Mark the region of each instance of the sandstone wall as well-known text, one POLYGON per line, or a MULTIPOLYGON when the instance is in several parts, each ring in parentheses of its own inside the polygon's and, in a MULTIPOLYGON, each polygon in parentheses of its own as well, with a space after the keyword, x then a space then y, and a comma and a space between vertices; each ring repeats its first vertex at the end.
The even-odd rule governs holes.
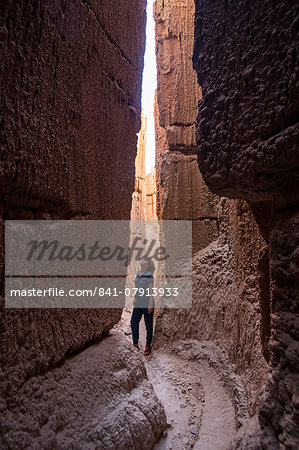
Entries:
POLYGON ((262 291, 263 321, 268 317, 267 322, 263 324, 263 335, 271 330, 269 350, 271 370, 259 410, 259 417, 263 432, 262 442, 263 448, 297 448, 299 440, 298 428, 298 323, 298 235, 299 205, 298 190, 299 160, 297 148, 298 125, 297 121, 298 99, 295 92, 297 57, 296 31, 298 24, 296 2, 245 1, 215 2, 196 0, 194 63, 204 95, 199 102, 199 110, 197 130, 198 158, 200 169, 208 186, 218 194, 247 199, 250 203, 262 234, 269 243, 270 262, 267 263, 267 251, 262 252, 259 267, 263 272, 260 277, 262 291), (271 318, 267 312, 271 307, 271 318))
POLYGON ((257 270, 259 253, 265 244, 261 236, 249 206, 243 201, 234 201, 218 197, 211 192, 206 185, 198 168, 195 139, 195 123, 197 112, 197 100, 201 98, 201 90, 196 84, 196 76, 192 66, 194 7, 193 1, 157 1, 155 10, 158 83, 155 111, 156 125, 157 210, 159 219, 192 219, 193 245, 193 305, 191 310, 174 310, 164 311, 158 319, 156 326, 156 342, 162 344, 179 339, 189 339, 212 340, 222 347, 228 353, 230 361, 234 363, 236 372, 242 376, 247 392, 249 410, 251 414, 255 411, 259 394, 267 368, 266 362, 262 353, 262 339, 267 340, 267 330, 261 329, 260 312, 262 308, 259 286, 263 283, 259 279, 257 270))
POLYGON ((134 189, 134 164, 136 153, 137 133, 140 127, 140 99, 144 44, 145 1, 140 0, 132 7, 125 2, 115 2, 108 0, 97 2, 93 0, 65 2, 54 0, 32 1, 22 2, 1 2, 1 59, 1 157, 0 161, 1 208, 1 276, 2 280, 1 327, 1 391, 8 396, 8 407, 18 401, 14 393, 25 379, 43 371, 60 360, 66 355, 110 329, 120 318, 121 310, 59 310, 4 310, 3 239, 4 219, 130 219, 131 195, 134 189))

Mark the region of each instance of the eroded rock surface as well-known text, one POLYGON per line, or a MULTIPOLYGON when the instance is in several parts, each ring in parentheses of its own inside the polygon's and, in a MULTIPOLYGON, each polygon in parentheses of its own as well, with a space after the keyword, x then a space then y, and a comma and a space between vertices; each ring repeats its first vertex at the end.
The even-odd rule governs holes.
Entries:
POLYGON ((298 127, 295 114, 298 107, 298 97, 296 93, 296 69, 297 65, 296 40, 297 12, 295 2, 282 1, 274 5, 270 0, 264 2, 257 0, 249 3, 245 0, 213 4, 207 0, 196 0, 196 27, 195 32, 194 63, 203 92, 203 96, 199 103, 198 130, 199 164, 208 186, 220 195, 226 194, 234 197, 236 193, 252 202, 269 199, 275 185, 290 179, 290 169, 293 165, 298 168, 297 137, 298 127))
POLYGON ((218 234, 213 195, 206 187, 198 170, 196 158, 195 127, 197 111, 197 102, 200 97, 200 90, 196 80, 196 74, 193 69, 191 58, 193 43, 194 1, 190 0, 163 1, 159 0, 155 3, 154 12, 156 27, 157 81, 157 94, 155 110, 156 138, 157 201, 157 214, 160 219, 178 219, 193 220, 193 248, 195 252, 209 244, 218 234))
POLYGON ((134 162, 136 154, 137 133, 140 127, 140 98, 144 43, 145 1, 139 0, 133 9, 124 3, 105 0, 99 3, 93 0, 68 2, 42 0, 37 6, 33 0, 16 4, 9 2, 2 3, 1 18, 1 86, 2 102, 1 113, 3 117, 1 143, 1 187, 5 201, 19 207, 46 210, 58 218, 74 216, 113 219, 128 218, 131 205, 131 194, 134 188, 134 162))
MULTIPOLYGON (((188 341, 178 340, 172 344, 168 342, 158 348, 155 340, 151 355, 144 358, 148 376, 154 387, 156 394, 164 406, 169 426, 167 431, 155 445, 153 450, 181 449, 190 450, 194 448, 202 450, 214 449, 225 450, 229 444, 238 427, 245 422, 248 416, 246 394, 241 378, 234 370, 234 366, 230 361, 225 351, 213 342, 209 341, 187 340, 188 341)), ((127 338, 131 341, 128 331, 131 313, 129 309, 124 309, 122 319, 115 327, 126 334, 127 338)), ((140 341, 144 345, 146 332, 144 321, 140 322, 140 341)))
POLYGON ((163 407, 157 397, 147 376, 142 358, 122 334, 114 331, 108 337, 73 356, 67 358, 61 366, 54 368, 43 375, 33 377, 24 383, 17 395, 15 406, 7 411, 2 403, 2 431, 0 441, 2 448, 63 449, 92 449, 96 448, 115 449, 132 448, 130 449, 151 448, 166 426, 166 418, 163 407))

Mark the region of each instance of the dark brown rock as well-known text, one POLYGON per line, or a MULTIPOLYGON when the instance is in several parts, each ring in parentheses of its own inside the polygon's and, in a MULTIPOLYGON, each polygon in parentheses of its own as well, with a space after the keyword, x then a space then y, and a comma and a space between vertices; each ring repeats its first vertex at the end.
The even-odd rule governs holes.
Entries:
POLYGON ((269 200, 275 185, 290 179, 290 170, 298 169, 297 136, 298 128, 296 116, 298 101, 296 94, 296 27, 297 23, 295 2, 284 1, 276 3, 256 0, 250 3, 245 0, 219 3, 215 4, 207 0, 197 0, 196 5, 196 20, 194 53, 193 60, 203 92, 203 96, 199 103, 198 128, 199 164, 208 186, 215 192, 233 197, 237 195, 254 202, 269 200))
POLYGON ((67 359, 62 366, 54 368, 45 375, 32 377, 23 384, 18 393, 18 407, 7 409, 1 403, 2 432, 0 436, 0 448, 40 448, 44 449, 55 448, 63 449, 76 448, 151 448, 159 436, 167 426, 165 413, 162 405, 158 399, 151 384, 147 379, 146 371, 141 355, 135 350, 122 333, 112 332, 109 336, 80 353, 67 359))
POLYGON ((43 209, 61 218, 69 218, 73 216, 112 219, 129 218, 131 194, 134 188, 134 160, 136 153, 137 133, 140 127, 140 95, 144 40, 145 2, 140 0, 133 10, 124 4, 115 5, 106 0, 100 4, 94 0, 66 2, 44 0, 36 6, 34 1, 14 3, 2 1, 1 16, 1 93, 2 97, 1 178, 2 199, 17 207, 43 209))

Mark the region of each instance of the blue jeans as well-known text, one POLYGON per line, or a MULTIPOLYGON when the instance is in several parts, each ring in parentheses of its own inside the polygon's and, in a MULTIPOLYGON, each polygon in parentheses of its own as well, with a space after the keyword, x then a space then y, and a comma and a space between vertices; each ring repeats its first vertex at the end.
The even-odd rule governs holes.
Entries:
POLYGON ((134 308, 132 313, 131 320, 131 325, 133 341, 133 344, 138 344, 139 338, 139 324, 142 317, 144 314, 144 319, 146 327, 147 333, 146 340, 146 344, 149 345, 151 344, 153 335, 153 320, 154 312, 150 313, 148 313, 148 308, 134 308))

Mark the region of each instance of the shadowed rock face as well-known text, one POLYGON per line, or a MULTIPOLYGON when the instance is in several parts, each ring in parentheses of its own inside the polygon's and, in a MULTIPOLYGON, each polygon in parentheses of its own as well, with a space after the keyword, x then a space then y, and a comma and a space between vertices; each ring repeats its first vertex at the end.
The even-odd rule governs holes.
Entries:
POLYGON ((199 103, 198 130, 198 143, 200 150, 198 154, 199 165, 209 188, 221 195, 226 194, 233 197, 237 195, 255 202, 270 199, 276 185, 290 181, 290 174, 298 164, 298 155, 296 151, 296 141, 297 119, 295 113, 298 106, 298 98, 295 93, 296 75, 296 19, 295 2, 278 2, 275 6, 269 1, 213 2, 200 0, 196 3, 196 21, 194 54, 193 59, 199 82, 203 90, 203 97, 199 103))
POLYGON ((143 444, 150 449, 166 426, 165 413, 148 380, 142 358, 125 338, 116 333, 91 346, 91 342, 110 330, 121 317, 121 309, 91 310, 22 310, 4 310, 4 219, 130 219, 131 199, 134 188, 134 165, 140 120, 141 75, 143 64, 145 13, 145 0, 134 1, 134 9, 128 2, 105 0, 98 2, 91 0, 67 2, 54 0, 37 2, 29 0, 22 2, 5 2, 1 9, 1 90, 2 98, 0 184, 2 192, 0 209, 1 217, 1 367, 0 376, 1 394, 0 403, 1 417, 0 448, 141 448, 143 444))
MULTIPOLYGON (((134 189, 134 162, 136 154, 137 133, 140 126, 140 99, 144 44, 145 0, 136 1, 133 9, 127 2, 99 1, 94 0, 69 2, 53 0, 37 2, 29 0, 21 2, 1 2, 1 92, 2 96, 1 115, 0 180, 1 192, 1 275, 3 280, 4 219, 129 219, 132 193, 134 189)), ((13 394, 27 378, 42 372, 62 359, 68 353, 80 348, 110 329, 120 318, 121 310, 4 310, 4 288, 2 284, 1 388, 11 401, 16 398, 13 394)))
POLYGON ((4 201, 15 207, 42 209, 58 218, 73 216, 112 219, 129 219, 131 196, 134 186, 134 160, 136 153, 137 133, 140 127, 140 96, 144 41, 145 1, 140 0, 134 9, 123 3, 116 5, 108 0, 99 3, 93 0, 69 2, 51 1, 45 0, 37 4, 33 1, 21 2, 17 5, 7 2, 2 7, 1 19, 2 23, 1 87, 3 98, 1 112, 3 116, 1 144, 1 188, 4 193, 4 201))
POLYGON ((284 1, 275 3, 267 1, 215 2, 196 0, 194 63, 203 92, 203 97, 200 101, 197 128, 198 162, 205 181, 212 191, 222 195, 243 198, 250 202, 261 232, 269 244, 270 262, 268 266, 266 253, 261 254, 259 269, 264 273, 259 277, 263 294, 262 309, 263 320, 267 320, 267 296, 271 304, 271 322, 262 324, 264 337, 271 331, 269 350, 270 354, 271 374, 261 401, 259 417, 263 431, 262 444, 269 448, 276 448, 280 445, 295 448, 299 441, 298 430, 298 340, 299 336, 298 299, 298 241, 299 199, 298 194, 299 160, 297 148, 298 126, 296 112, 298 105, 295 89, 297 60, 295 32, 298 25, 296 17, 295 2, 284 1))

